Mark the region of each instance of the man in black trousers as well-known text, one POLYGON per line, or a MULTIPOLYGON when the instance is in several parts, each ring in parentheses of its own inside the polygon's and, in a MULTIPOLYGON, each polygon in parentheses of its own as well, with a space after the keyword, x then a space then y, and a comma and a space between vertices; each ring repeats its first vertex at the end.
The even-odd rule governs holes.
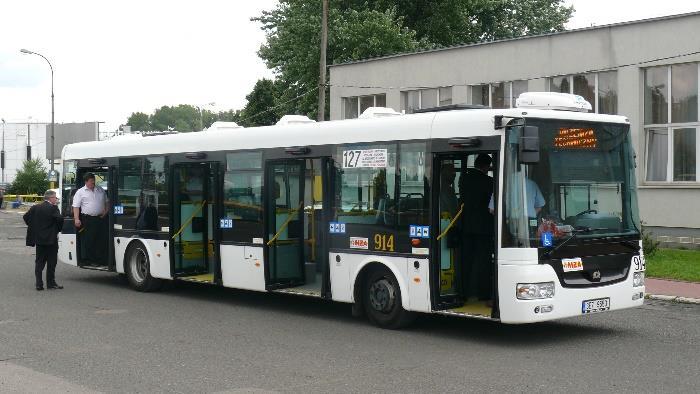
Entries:
POLYGON ((36 284, 36 290, 44 290, 42 278, 43 267, 47 265, 46 276, 47 289, 62 289, 63 287, 57 284, 55 280, 55 270, 57 262, 58 244, 58 235, 63 225, 63 219, 57 207, 57 197, 55 192, 51 190, 47 190, 44 195, 44 202, 33 206, 24 214, 23 219, 28 226, 26 242, 27 246, 35 246, 36 250, 35 268, 36 284))

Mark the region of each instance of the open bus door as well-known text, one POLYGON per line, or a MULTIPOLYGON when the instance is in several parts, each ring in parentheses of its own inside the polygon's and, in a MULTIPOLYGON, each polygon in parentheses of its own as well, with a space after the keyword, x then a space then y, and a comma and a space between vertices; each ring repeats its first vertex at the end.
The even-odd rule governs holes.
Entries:
POLYGON ((172 166, 171 173, 172 185, 171 192, 172 210, 171 245, 171 272, 173 277, 189 281, 204 283, 221 283, 221 276, 219 252, 219 222, 214 219, 221 216, 218 211, 219 207, 221 183, 218 162, 200 162, 196 163, 179 163, 172 166))
POLYGON ((431 267, 433 310, 444 310, 467 315, 493 317, 497 302, 496 255, 496 216, 490 213, 488 208, 492 200, 497 201, 499 137, 479 137, 466 139, 436 140, 433 146, 433 218, 433 228, 437 229, 432 240, 432 263, 431 267), (481 164, 488 158, 487 170, 481 164))
POLYGON ((64 164, 64 172, 61 207, 64 218, 64 225, 59 240, 59 259, 67 264, 85 268, 104 270, 115 270, 115 265, 113 235, 114 214, 111 207, 116 195, 116 169, 112 166, 80 166, 79 161, 71 161, 64 164), (83 238, 84 229, 75 228, 72 204, 74 193, 84 186, 84 176, 89 173, 95 174, 95 184, 104 189, 110 202, 107 215, 102 221, 100 230, 101 234, 99 244, 88 245, 83 238), (101 251, 102 261, 86 261, 84 254, 88 248, 101 251))
POLYGON ((286 289, 290 292, 325 298, 331 298, 329 258, 328 225, 332 217, 334 168, 332 158, 325 156, 312 158, 292 158, 280 160, 268 160, 265 167, 264 208, 265 236, 264 240, 266 289, 271 290, 286 289))

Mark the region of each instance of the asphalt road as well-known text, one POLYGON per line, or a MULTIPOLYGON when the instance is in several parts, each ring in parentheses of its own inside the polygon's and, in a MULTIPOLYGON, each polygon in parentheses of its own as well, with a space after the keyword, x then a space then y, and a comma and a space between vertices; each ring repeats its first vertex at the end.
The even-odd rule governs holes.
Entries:
POLYGON ((66 289, 37 292, 33 286, 33 249, 23 246, 25 229, 18 214, 0 212, 0 392, 226 392, 230 393, 307 392, 543 392, 696 392, 700 386, 700 306, 650 301, 642 308, 533 325, 509 326, 488 322, 426 315, 409 329, 391 331, 375 328, 364 320, 351 318, 349 306, 293 296, 247 292, 181 283, 163 292, 147 294, 130 290, 125 282, 114 274, 82 270, 59 264, 56 278, 66 289))

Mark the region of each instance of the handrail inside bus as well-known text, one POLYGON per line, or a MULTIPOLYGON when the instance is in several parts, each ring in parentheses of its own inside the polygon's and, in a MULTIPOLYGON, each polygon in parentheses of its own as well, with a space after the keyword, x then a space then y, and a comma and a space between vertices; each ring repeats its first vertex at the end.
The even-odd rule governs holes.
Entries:
POLYGON ((208 200, 203 200, 201 205, 196 209, 190 217, 172 237, 171 239, 174 239, 189 225, 196 215, 200 213, 206 204, 208 200))
POLYGON ((303 201, 299 203, 299 207, 290 213, 288 218, 287 219, 282 225, 276 234, 267 242, 267 246, 268 246, 272 245, 281 234, 291 221, 296 213, 297 212, 301 209, 303 205, 303 201))
POLYGON ((462 203, 459 210, 455 216, 446 228, 437 238, 438 241, 441 240, 454 225, 459 217, 462 215, 463 211, 464 203, 462 203))

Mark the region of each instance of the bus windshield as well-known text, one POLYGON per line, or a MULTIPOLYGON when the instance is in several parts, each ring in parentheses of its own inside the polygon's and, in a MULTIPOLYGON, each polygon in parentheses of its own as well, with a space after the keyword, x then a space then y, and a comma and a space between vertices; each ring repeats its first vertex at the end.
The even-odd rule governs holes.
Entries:
POLYGON ((630 146, 629 125, 593 123, 559 120, 528 119, 527 124, 539 128, 540 159, 538 164, 520 165, 518 156, 519 128, 511 128, 507 130, 504 207, 503 247, 550 247, 562 242, 576 234, 578 239, 629 236, 639 236, 640 226, 637 207, 636 182, 634 171, 634 154, 630 146))

